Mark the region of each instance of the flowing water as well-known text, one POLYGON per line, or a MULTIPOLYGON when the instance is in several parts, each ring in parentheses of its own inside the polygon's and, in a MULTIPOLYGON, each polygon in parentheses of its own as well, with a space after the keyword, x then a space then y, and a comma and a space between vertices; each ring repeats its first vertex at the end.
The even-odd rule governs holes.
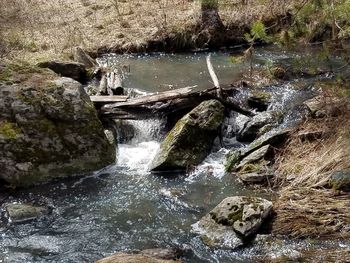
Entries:
MULTIPOLYGON (((158 118, 140 121, 124 121, 116 126, 120 134, 127 134, 118 138, 117 160, 116 164, 81 178, 66 180, 44 186, 13 192, 8 201, 19 202, 32 201, 48 205, 54 209, 52 215, 30 223, 0 225, 0 262, 91 262, 118 251, 131 251, 159 247, 179 248, 185 251, 183 261, 188 262, 254 262, 265 257, 274 258, 285 255, 298 257, 301 250, 312 248, 330 248, 350 245, 346 243, 326 241, 289 241, 283 238, 277 242, 265 242, 263 237, 258 238, 255 245, 235 251, 212 250, 206 247, 197 236, 191 233, 191 226, 226 197, 236 195, 261 196, 270 199, 274 197, 268 189, 256 189, 247 187, 230 174, 225 174, 223 166, 225 154, 233 147, 245 147, 237 142, 231 132, 241 127, 246 119, 243 115, 232 114, 225 119, 224 147, 216 140, 212 152, 203 163, 187 175, 179 174, 168 177, 150 174, 147 169, 165 135, 165 120, 158 118), (131 127, 132 135, 128 136, 127 127, 131 127)), ((130 88, 135 88, 146 93, 186 86, 196 86, 200 89, 211 87, 210 80, 206 71, 205 53, 192 54, 131 56, 112 56, 101 58, 99 62, 104 64, 123 63, 130 65, 130 72, 126 74, 125 84, 130 88)), ((299 105, 318 90, 314 79, 288 81, 265 89, 273 95, 273 102, 269 109, 283 111, 286 115, 283 122, 278 128, 294 125, 300 118, 299 105)), ((213 61, 221 83, 229 83, 238 78, 245 67, 230 62, 229 53, 212 53, 213 61)), ((287 64, 301 54, 284 52, 275 48, 266 48, 258 50, 256 64, 262 66, 268 59, 287 64)), ((247 96, 243 90, 240 96, 247 96)))

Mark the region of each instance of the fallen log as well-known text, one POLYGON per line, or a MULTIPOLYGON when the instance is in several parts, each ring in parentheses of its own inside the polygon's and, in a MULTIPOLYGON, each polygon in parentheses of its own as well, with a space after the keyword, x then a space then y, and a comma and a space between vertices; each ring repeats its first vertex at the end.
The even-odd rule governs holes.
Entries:
POLYGON ((95 103, 111 103, 122 102, 126 102, 128 97, 129 96, 117 96, 111 95, 113 96, 90 96, 90 100, 95 103))
MULTIPOLYGON (((192 87, 162 92, 155 94, 134 98, 126 99, 128 100, 105 105, 100 108, 100 114, 107 118, 128 119, 143 119, 153 117, 156 115, 169 115, 188 111, 195 107, 205 100, 214 99, 219 100, 227 109, 232 110, 247 116, 253 116, 253 113, 232 102, 226 98, 217 96, 218 88, 212 88, 202 91, 194 91, 192 87)), ((223 88, 222 92, 226 92, 223 88)))
POLYGON ((144 105, 151 103, 159 102, 173 99, 178 98, 189 95, 193 90, 194 87, 186 87, 184 88, 162 92, 160 92, 156 94, 148 95, 131 99, 125 102, 117 103, 109 105, 105 105, 102 109, 108 111, 108 109, 121 107, 130 106, 128 107, 144 105))

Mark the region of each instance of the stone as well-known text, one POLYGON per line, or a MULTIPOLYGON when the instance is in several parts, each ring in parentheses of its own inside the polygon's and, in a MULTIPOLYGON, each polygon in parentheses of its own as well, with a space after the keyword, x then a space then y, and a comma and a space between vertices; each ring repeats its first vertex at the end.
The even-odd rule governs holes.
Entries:
POLYGON ((236 170, 239 170, 248 164, 256 163, 257 162, 262 159, 270 153, 272 149, 270 145, 265 145, 255 151, 254 151, 244 158, 243 158, 241 162, 237 165, 236 170))
POLYGON ((324 137, 329 135, 330 133, 329 131, 317 130, 313 131, 306 131, 300 132, 296 135, 300 138, 301 141, 306 141, 311 142, 313 141, 322 139, 324 137))
POLYGON ((287 140, 288 137, 292 130, 290 129, 282 129, 284 130, 272 131, 262 136, 255 140, 251 143, 249 145, 246 149, 242 151, 241 157, 242 159, 244 158, 253 152, 266 145, 270 145, 274 147, 278 147, 287 140))
POLYGON ((270 93, 262 91, 256 91, 249 95, 247 102, 248 106, 257 110, 258 111, 266 111, 271 102, 271 97, 272 97, 270 93))
POLYGON ((75 62, 55 61, 45 61, 47 62, 42 62, 37 64, 38 67, 44 68, 48 68, 55 72, 63 77, 66 77, 71 78, 84 84, 87 80, 87 72, 85 67, 84 64, 79 63, 75 62))
POLYGON ((329 181, 329 185, 335 190, 346 191, 350 191, 350 171, 337 171, 333 173, 329 181))
POLYGON ((75 47, 74 50, 74 61, 78 62, 78 63, 82 64, 88 69, 92 68, 97 67, 97 64, 94 59, 91 58, 83 49, 79 47, 75 47))
POLYGON ((247 184, 262 184, 273 178, 273 173, 260 173, 254 172, 252 173, 248 173, 238 174, 239 179, 243 182, 247 184))
POLYGON ((235 249, 246 244, 248 240, 252 238, 257 234, 259 229, 270 214, 273 207, 272 202, 261 198, 241 196, 233 196, 225 199, 198 222, 192 226, 192 231, 200 235, 205 244, 211 247, 225 249, 235 249))
POLYGON ((328 97, 326 98, 322 96, 317 96, 315 97, 305 101, 304 104, 307 108, 308 109, 311 116, 311 117, 316 118, 322 118, 326 116, 330 116, 335 117, 340 115, 342 110, 335 106, 341 101, 337 98, 333 97, 328 97))
POLYGON ((96 261, 96 263, 172 263, 181 262, 179 261, 156 258, 149 255, 143 254, 132 254, 122 253, 118 253, 100 260, 96 261))
POLYGON ((254 140, 258 135, 262 135, 263 127, 267 125, 273 124, 279 120, 279 116, 277 112, 273 111, 269 111, 267 112, 263 112, 256 115, 249 121, 245 124, 243 128, 238 132, 237 136, 237 140, 241 142, 250 142, 254 140))
POLYGON ((241 151, 239 150, 233 150, 226 154, 225 159, 225 171, 227 172, 231 172, 236 165, 237 164, 238 164, 241 159, 241 151))
POLYGON ((16 223, 20 223, 33 220, 38 218, 44 215, 48 214, 49 210, 48 209, 44 207, 34 206, 30 204, 8 204, 6 205, 5 205, 8 216, 11 222, 16 223))
POLYGON ((182 251, 175 249, 154 248, 153 248, 151 249, 147 249, 143 250, 140 252, 141 254, 150 256, 154 258, 160 259, 171 260, 175 259, 181 256, 182 252, 182 251))
POLYGON ((215 138, 218 134, 219 127, 222 125, 224 118, 224 107, 218 100, 209 100, 203 102, 177 122, 174 128, 169 132, 164 140, 161 144, 160 148, 153 161, 151 167, 151 171, 161 171, 184 170, 191 166, 197 165, 203 161, 210 151, 215 138))
POLYGON ((0 81, 0 168, 1 172, 0 177, 8 183, 15 186, 29 186, 47 182, 58 178, 82 175, 102 168, 115 162, 116 151, 114 145, 109 144, 104 133, 103 128, 93 104, 80 83, 68 78, 62 78, 52 73, 46 75, 29 73, 26 80, 16 83, 8 84, 0 81))

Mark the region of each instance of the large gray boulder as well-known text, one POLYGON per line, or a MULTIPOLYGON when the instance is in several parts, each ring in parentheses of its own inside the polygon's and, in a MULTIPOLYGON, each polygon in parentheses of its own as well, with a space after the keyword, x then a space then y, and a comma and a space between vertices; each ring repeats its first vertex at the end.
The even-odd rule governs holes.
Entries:
POLYGON ((241 196, 234 196, 225 199, 208 214, 195 224, 193 226, 192 231, 200 235, 204 243, 209 246, 214 248, 231 249, 235 249, 245 244, 246 242, 257 234, 259 229, 271 212, 273 207, 272 202, 261 198, 241 196))
POLYGON ((157 171, 182 170, 194 165, 197 165, 203 161, 210 151, 214 140, 218 133, 218 129, 221 125, 224 119, 224 107, 218 100, 209 100, 203 102, 177 122, 175 126, 168 134, 162 143, 158 152, 155 157, 151 167, 151 171, 157 171))
POLYGON ((17 79, 18 74, 7 69, 8 75, 6 82, 0 78, 0 178, 13 185, 22 186, 28 186, 46 182, 59 177, 67 177, 82 174, 96 170, 115 162, 115 146, 109 144, 104 133, 102 125, 98 118, 94 107, 81 85, 72 79, 58 77, 52 73, 43 73, 39 70, 33 69, 22 74, 17 79))

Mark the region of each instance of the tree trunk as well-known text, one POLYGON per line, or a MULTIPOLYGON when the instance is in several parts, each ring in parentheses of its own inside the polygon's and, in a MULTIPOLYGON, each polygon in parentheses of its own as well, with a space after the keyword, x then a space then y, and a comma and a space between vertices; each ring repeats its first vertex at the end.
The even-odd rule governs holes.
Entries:
POLYGON ((199 39, 198 38, 200 46, 212 46, 217 47, 222 45, 224 41, 225 37, 225 28, 219 15, 219 7, 218 0, 201 0, 201 13, 199 39))

